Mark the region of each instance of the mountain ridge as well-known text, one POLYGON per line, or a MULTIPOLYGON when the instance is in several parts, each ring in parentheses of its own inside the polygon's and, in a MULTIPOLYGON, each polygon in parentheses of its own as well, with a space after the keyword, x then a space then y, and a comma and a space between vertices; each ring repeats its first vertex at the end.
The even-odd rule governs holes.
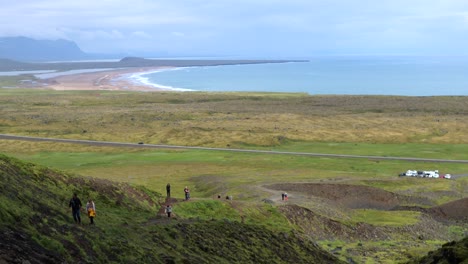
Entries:
POLYGON ((39 40, 21 36, 16 37, 0 37, 0 58, 23 61, 40 61, 61 60, 82 59, 89 58, 90 55, 82 51, 75 42, 63 39, 51 40, 39 40))

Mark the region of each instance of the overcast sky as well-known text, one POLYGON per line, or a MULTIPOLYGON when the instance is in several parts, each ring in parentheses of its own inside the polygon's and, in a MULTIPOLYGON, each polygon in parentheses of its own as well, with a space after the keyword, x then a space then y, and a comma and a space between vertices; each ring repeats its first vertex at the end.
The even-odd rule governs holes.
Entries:
POLYGON ((302 57, 333 54, 421 54, 452 55, 468 54, 468 0, 166 0, 0 0, 0 36, 25 36, 40 39, 56 39, 61 38, 75 41, 84 52, 97 53, 159 54, 171 56, 183 55, 267 57, 302 57))

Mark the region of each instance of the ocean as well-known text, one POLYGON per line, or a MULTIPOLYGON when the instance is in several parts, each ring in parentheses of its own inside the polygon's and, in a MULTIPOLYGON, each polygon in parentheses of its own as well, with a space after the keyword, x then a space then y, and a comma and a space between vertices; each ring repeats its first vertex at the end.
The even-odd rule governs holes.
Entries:
POLYGON ((356 95, 392 95, 415 96, 468 95, 468 57, 418 56, 393 56, 389 57, 377 56, 354 56, 332 57, 311 57, 305 62, 271 63, 263 64, 176 68, 151 72, 135 74, 129 77, 133 81, 164 89, 184 91, 211 91, 216 92, 231 91, 305 93, 312 95, 317 94, 356 95))

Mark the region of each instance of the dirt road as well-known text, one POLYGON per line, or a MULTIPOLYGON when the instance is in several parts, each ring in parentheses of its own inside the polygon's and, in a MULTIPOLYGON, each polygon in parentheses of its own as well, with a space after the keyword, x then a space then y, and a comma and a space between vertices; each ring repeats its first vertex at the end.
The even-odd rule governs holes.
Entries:
POLYGON ((318 157, 341 158, 355 158, 377 160, 398 160, 418 162, 429 162, 452 163, 468 163, 468 160, 435 159, 404 157, 371 156, 361 155, 331 154, 319 153, 297 152, 274 151, 242 149, 222 148, 199 147, 191 146, 164 145, 156 144, 131 143, 117 142, 99 141, 83 140, 65 139, 51 138, 35 137, 0 134, 0 139, 11 140, 40 141, 79 144, 98 146, 126 147, 139 148, 148 148, 171 149, 191 149, 215 151, 241 152, 246 153, 276 154, 283 155, 288 155, 311 156, 318 157))

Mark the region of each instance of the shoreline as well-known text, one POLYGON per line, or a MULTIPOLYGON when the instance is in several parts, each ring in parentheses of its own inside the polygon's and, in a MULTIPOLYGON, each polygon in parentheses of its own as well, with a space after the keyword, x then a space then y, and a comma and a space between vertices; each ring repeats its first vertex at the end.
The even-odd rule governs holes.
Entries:
POLYGON ((168 91, 175 91, 180 92, 195 91, 195 90, 180 88, 169 86, 164 85, 150 82, 148 78, 142 76, 149 74, 161 72, 165 71, 178 70, 182 69, 187 67, 162 67, 156 69, 134 73, 125 74, 120 76, 119 78, 137 85, 141 85, 153 88, 154 89, 168 91))
POLYGON ((152 83, 140 75, 144 74, 169 69, 174 69, 188 67, 223 66, 224 65, 243 65, 298 62, 306 62, 309 60, 203 60, 190 60, 148 59, 133 57, 127 57, 115 62, 61 62, 52 64, 42 63, 31 63, 15 62, 11 65, 0 65, 0 71, 9 71, 20 66, 23 71, 43 70, 54 71, 59 74, 54 77, 54 72, 50 72, 51 76, 42 78, 38 76, 36 80, 25 80, 28 88, 40 88, 56 90, 119 90, 142 91, 193 91, 195 90, 166 86, 152 83))
POLYGON ((139 68, 132 68, 116 69, 92 72, 67 74, 40 80, 41 87, 43 88, 61 91, 82 90, 101 90, 124 91, 142 91, 147 92, 170 91, 172 90, 161 87, 134 81, 131 80, 131 76, 137 74, 143 74, 177 67, 141 67, 139 68))

